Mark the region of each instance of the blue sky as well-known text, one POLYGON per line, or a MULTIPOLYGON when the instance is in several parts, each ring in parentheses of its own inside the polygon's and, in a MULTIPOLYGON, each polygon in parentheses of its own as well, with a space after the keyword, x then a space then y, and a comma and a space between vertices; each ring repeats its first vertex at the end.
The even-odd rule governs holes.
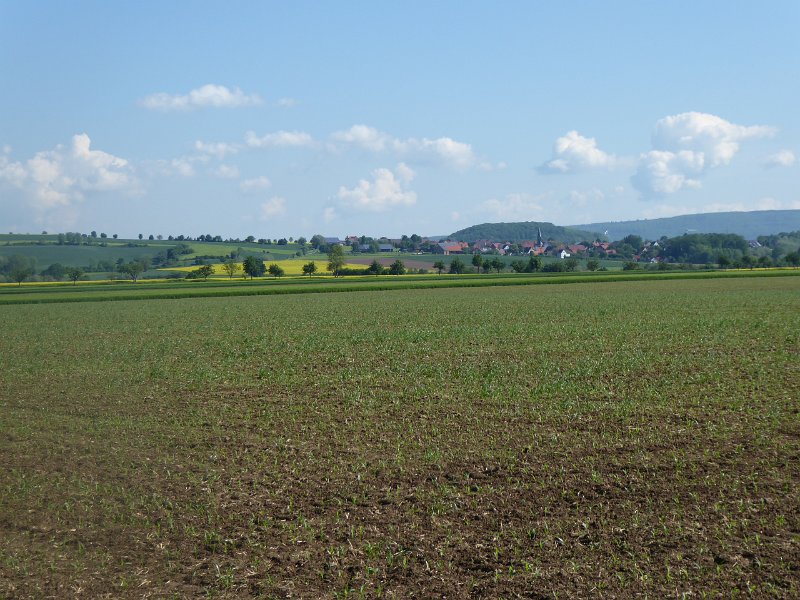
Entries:
POLYGON ((800 208, 800 2, 785 2, 281 2, 0 2, 0 231, 101 231, 125 236, 159 234, 247 236, 446 234, 475 223, 526 220, 571 224, 726 210, 800 208))

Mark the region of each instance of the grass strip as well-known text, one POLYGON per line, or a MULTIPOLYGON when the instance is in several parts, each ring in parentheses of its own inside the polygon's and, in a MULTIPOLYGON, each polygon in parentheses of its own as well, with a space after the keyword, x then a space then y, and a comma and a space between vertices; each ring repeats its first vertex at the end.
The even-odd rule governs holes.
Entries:
POLYGON ((355 280, 346 280, 319 282, 303 280, 276 282, 271 281, 239 282, 233 284, 205 283, 176 288, 176 284, 128 284, 123 287, 93 286, 91 290, 79 287, 55 289, 42 287, 34 290, 14 290, 0 294, 0 305, 166 299, 318 293, 332 293, 420 289, 531 285, 636 281, 799 276, 800 270, 779 270, 755 271, 724 271, 644 273, 586 274, 553 275, 531 274, 438 277, 396 278, 381 277, 376 280, 366 277, 355 280))

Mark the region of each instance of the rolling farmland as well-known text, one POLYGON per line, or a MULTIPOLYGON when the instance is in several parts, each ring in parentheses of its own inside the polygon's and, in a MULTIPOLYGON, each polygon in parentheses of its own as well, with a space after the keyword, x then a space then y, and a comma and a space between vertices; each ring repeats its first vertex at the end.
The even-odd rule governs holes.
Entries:
POLYGON ((365 292, 15 305, 0 306, 0 596, 215 597, 666 597, 797 596, 800 592, 799 443, 800 277, 608 281, 604 282, 453 289, 403 289, 365 292))

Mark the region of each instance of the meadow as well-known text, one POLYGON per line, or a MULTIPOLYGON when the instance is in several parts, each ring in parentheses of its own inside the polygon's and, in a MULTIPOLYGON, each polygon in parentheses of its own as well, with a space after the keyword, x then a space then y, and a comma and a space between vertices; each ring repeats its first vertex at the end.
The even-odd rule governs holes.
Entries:
MULTIPOLYGON (((9 257, 17 253, 36 260, 36 270, 41 271, 53 263, 81 267, 101 261, 114 263, 119 259, 126 261, 137 260, 145 257, 152 258, 159 253, 183 244, 192 248, 190 253, 180 255, 180 260, 184 266, 190 266, 196 257, 214 256, 212 257, 229 256, 233 253, 251 254, 268 261, 281 261, 294 257, 298 250, 297 244, 282 245, 241 242, 211 242, 189 241, 183 242, 166 240, 94 238, 91 245, 58 245, 58 235, 0 234, 0 257, 9 257)), ((312 251, 318 259, 320 254, 312 251)))
POLYGON ((0 314, 0 597, 218 597, 222 598, 583 597, 797 597, 800 593, 800 367, 800 278, 787 276, 615 281, 458 289, 404 289, 364 292, 5 305, 0 314))

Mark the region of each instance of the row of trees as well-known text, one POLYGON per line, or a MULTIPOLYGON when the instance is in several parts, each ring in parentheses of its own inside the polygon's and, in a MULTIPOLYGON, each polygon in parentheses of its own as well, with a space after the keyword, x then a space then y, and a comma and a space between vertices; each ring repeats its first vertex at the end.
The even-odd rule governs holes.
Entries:
MULTIPOLYGON (((0 275, 1 275, 20 285, 24 281, 36 274, 36 262, 33 258, 22 255, 12 255, 8 257, 0 257, 0 275)), ((57 280, 61 280, 67 278, 74 282, 82 278, 84 274, 83 268, 75 267, 65 267, 58 263, 53 263, 46 269, 41 272, 43 276, 57 280)))

